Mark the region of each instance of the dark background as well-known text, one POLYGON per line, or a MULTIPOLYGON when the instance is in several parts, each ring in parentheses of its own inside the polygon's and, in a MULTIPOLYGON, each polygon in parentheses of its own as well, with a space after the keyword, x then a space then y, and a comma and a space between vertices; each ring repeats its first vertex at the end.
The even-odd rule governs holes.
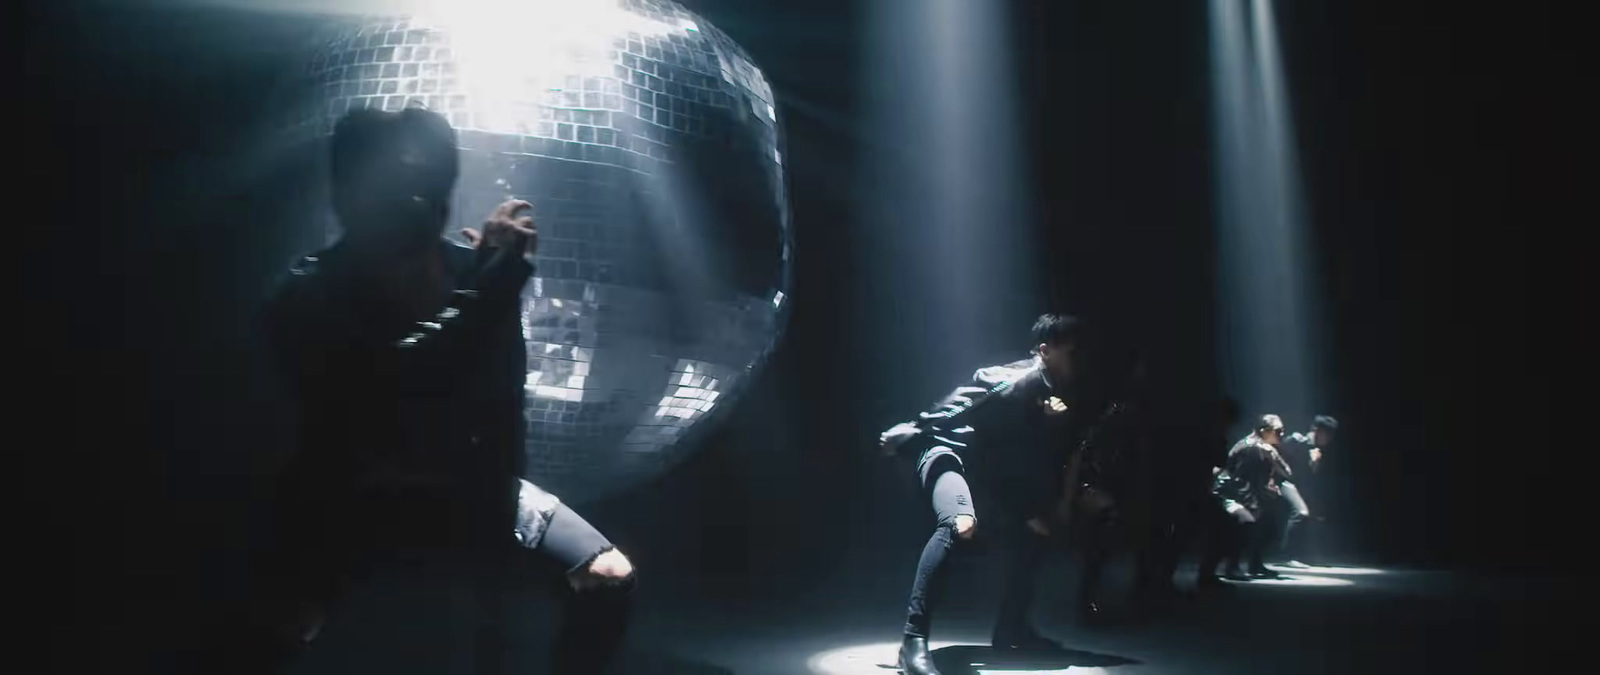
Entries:
MULTIPOLYGON (((137 11, 109 3, 41 3, 25 9, 23 123, 12 130, 25 149, 14 231, 30 243, 20 284, 24 429, 39 431, 13 443, 51 468, 21 482, 39 506, 53 552, 70 555, 76 604, 53 603, 70 622, 109 617, 114 642, 128 647, 152 624, 169 630, 236 596, 257 539, 261 493, 283 450, 250 340, 250 309, 291 255, 318 242, 281 228, 275 178, 242 168, 270 123, 264 85, 288 73, 287 46, 304 34, 304 19, 196 10, 137 11)), ((1539 16, 1479 17, 1397 4, 1318 1, 1278 3, 1318 262, 1326 272, 1334 372, 1323 407, 1343 419, 1344 536, 1352 561, 1501 570, 1553 569, 1574 538, 1546 536, 1575 506, 1583 487, 1545 488, 1560 475, 1545 442, 1531 444, 1518 424, 1544 399, 1549 379, 1535 374, 1527 331, 1541 277, 1526 263, 1525 232, 1558 213, 1552 200, 1519 198, 1525 189, 1565 184, 1550 145, 1560 132, 1541 112, 1543 82, 1510 54, 1537 60, 1539 16), (1490 37, 1489 22, 1529 44, 1490 37)), ((793 324, 774 360, 700 454, 652 486, 587 511, 649 569, 700 569, 728 599, 785 574, 832 569, 842 552, 919 513, 896 476, 871 460, 869 439, 940 392, 905 386, 895 372, 920 368, 915 351, 858 347, 916 343, 919 327, 888 322, 874 309, 891 300, 876 280, 894 264, 862 265, 859 173, 865 154, 856 87, 863 29, 856 4, 842 1, 702 0, 686 3, 746 46, 777 87, 788 140, 797 247, 793 324)), ((1212 185, 1205 2, 1014 3, 1040 251, 1057 304, 1105 318, 1164 366, 1163 389, 1174 396, 1214 394, 1212 185)))

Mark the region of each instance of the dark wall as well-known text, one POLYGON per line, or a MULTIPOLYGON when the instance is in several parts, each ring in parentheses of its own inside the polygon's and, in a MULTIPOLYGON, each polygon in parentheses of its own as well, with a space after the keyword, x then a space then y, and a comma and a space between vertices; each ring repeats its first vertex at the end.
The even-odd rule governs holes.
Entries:
POLYGON ((1330 313, 1332 411, 1347 420, 1349 459, 1341 469, 1352 487, 1346 496, 1358 529, 1352 534, 1367 548, 1411 560, 1519 568, 1561 565, 1559 532, 1576 497, 1540 490, 1536 505, 1510 496, 1518 485, 1539 484, 1548 466, 1537 460, 1522 420, 1543 403, 1541 379, 1533 367, 1535 343, 1528 336, 1540 304, 1541 273, 1529 262, 1526 239, 1567 203, 1557 186, 1570 180, 1547 143, 1565 132, 1544 82, 1558 66, 1546 56, 1549 22, 1538 10, 1497 16, 1381 3, 1279 3, 1284 43, 1322 279, 1330 313))
MULTIPOLYGON (((1060 306, 1086 314, 1108 327, 1117 348, 1101 356, 1125 360, 1135 351, 1146 353, 1162 396, 1188 401, 1192 412, 1215 410, 1209 399, 1216 396, 1213 363, 1212 221, 1207 68, 1203 7, 1194 2, 1131 6, 1125 3, 1023 3, 1017 14, 1033 161, 1042 265, 1049 270, 1060 306)), ((1168 416, 1186 439, 1208 417, 1168 416)))

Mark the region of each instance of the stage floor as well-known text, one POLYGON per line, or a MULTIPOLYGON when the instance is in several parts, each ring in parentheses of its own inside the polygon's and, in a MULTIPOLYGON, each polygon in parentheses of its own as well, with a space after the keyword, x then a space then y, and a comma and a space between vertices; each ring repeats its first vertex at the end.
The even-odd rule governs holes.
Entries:
MULTIPOLYGON (((985 647, 994 605, 992 580, 983 561, 955 570, 951 594, 935 625, 933 642, 946 675, 962 673, 1384 673, 1536 671, 1555 663, 1555 635, 1534 628, 1553 619, 1548 606, 1560 586, 1553 578, 1491 577, 1430 571, 1345 567, 1287 570, 1282 580, 1235 584, 1232 590, 1183 599, 1157 618, 1092 627, 1078 626, 1068 603, 1073 582, 1065 564, 1047 568, 1036 613, 1041 630, 1070 650, 1052 655, 999 654, 985 647)), ((851 573, 773 578, 763 592, 714 588, 716 582, 683 574, 677 579, 643 576, 627 649, 611 672, 633 675, 682 674, 881 675, 891 673, 909 570, 864 559, 851 573)), ((454 574, 395 574, 364 586, 293 673, 470 673, 474 606, 468 583, 454 574)), ((516 672, 538 672, 552 625, 547 603, 529 584, 507 598, 516 608, 516 672)), ((1116 589, 1127 579, 1114 571, 1109 587, 1116 589)))

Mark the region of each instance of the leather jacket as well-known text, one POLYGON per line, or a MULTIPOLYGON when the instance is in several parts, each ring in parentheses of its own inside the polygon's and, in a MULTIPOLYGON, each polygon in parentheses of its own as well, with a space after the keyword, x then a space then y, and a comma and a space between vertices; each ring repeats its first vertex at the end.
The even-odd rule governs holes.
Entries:
POLYGON ((373 285, 362 281, 342 244, 304 258, 295 265, 266 306, 266 331, 278 368, 299 419, 299 447, 284 476, 289 497, 306 517, 370 519, 377 508, 385 519, 410 516, 446 519, 441 529, 482 528, 484 533, 501 534, 511 529, 523 459, 524 424, 522 410, 526 355, 520 327, 520 291, 534 269, 522 256, 510 250, 475 250, 440 240, 440 254, 454 290, 446 307, 428 321, 412 321, 385 306, 373 285))
POLYGON ((1292 471, 1275 448, 1252 434, 1236 443, 1230 451, 1225 467, 1216 475, 1212 493, 1223 499, 1234 501, 1258 514, 1265 500, 1275 495, 1277 481, 1285 480, 1292 475, 1292 471))
POLYGON ((1309 482, 1315 475, 1316 469, 1311 460, 1310 454, 1312 450, 1321 450, 1315 444, 1312 437, 1307 434, 1297 432, 1288 435, 1279 446, 1279 453, 1291 469, 1295 484, 1300 485, 1309 482))
POLYGON ((1043 402, 1053 395, 1070 402, 1068 392, 1053 389, 1037 359, 1026 360, 978 369, 969 382, 956 388, 912 421, 918 432, 898 445, 897 454, 915 457, 917 474, 925 482, 935 461, 949 456, 963 469, 985 478, 1005 507, 1025 512, 1028 517, 1051 513, 1061 496, 1063 469, 1072 451, 1078 411, 1070 409, 1058 415, 1045 415, 1043 402))

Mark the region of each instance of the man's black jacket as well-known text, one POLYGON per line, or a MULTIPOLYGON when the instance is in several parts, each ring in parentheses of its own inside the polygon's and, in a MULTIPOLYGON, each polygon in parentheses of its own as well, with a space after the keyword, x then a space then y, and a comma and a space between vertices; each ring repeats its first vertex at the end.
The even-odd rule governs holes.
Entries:
POLYGON ((270 300, 265 314, 267 333, 281 379, 294 402, 299 424, 299 446, 287 472, 285 486, 301 517, 332 522, 336 518, 414 517, 439 518, 444 529, 467 527, 493 537, 511 530, 523 460, 524 424, 522 410, 526 357, 520 322, 520 290, 533 271, 531 264, 515 251, 470 249, 440 240, 440 252, 455 290, 447 307, 427 321, 412 321, 389 309, 371 284, 362 281, 348 252, 341 244, 300 260, 270 300))
POLYGON ((896 452, 916 456, 918 476, 927 481, 929 470, 942 458, 953 458, 987 485, 1001 507, 1027 517, 1050 515, 1061 495, 1063 468, 1072 451, 1079 422, 1076 408, 1054 416, 1045 414, 1045 401, 1053 395, 1071 403, 1069 392, 1052 386, 1036 358, 977 370, 971 381, 945 396, 913 421, 920 433, 903 443, 896 452))

